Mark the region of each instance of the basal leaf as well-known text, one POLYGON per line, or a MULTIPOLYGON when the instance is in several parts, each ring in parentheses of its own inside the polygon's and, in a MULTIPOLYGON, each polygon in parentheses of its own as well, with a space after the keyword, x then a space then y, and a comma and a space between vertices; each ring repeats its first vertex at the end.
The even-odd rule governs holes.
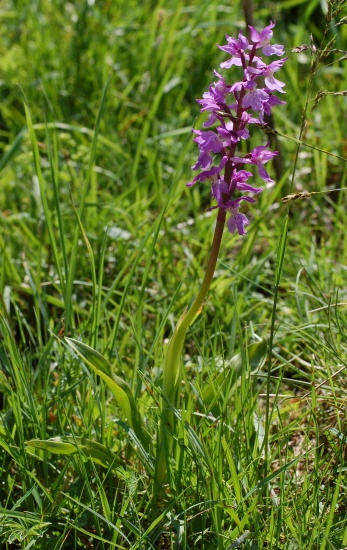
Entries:
POLYGON ((77 354, 92 371, 102 378, 113 394, 122 410, 125 418, 127 419, 129 424, 133 429, 143 444, 147 447, 148 443, 147 435, 143 427, 140 413, 130 387, 123 379, 114 373, 110 364, 101 354, 89 346, 77 340, 70 338, 66 338, 65 340, 70 348, 77 354))
POLYGON ((110 468, 123 463, 116 454, 103 445, 95 441, 79 437, 67 436, 63 437, 56 437, 46 440, 35 439, 27 442, 28 445, 35 448, 45 450, 54 454, 68 455, 80 452, 86 457, 90 458, 94 462, 106 468, 110 468))
POLYGON ((69 455, 77 452, 77 445, 65 441, 60 437, 55 437, 47 440, 41 440, 37 439, 31 440, 27 442, 28 445, 38 449, 42 449, 54 454, 58 454, 69 455))

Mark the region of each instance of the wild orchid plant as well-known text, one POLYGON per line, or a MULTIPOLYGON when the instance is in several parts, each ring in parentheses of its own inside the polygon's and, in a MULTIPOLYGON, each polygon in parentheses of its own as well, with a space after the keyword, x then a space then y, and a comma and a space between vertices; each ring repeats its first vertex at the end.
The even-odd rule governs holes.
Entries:
MULTIPOLYGON (((266 64, 263 57, 284 55, 284 46, 270 44, 275 23, 271 23, 260 32, 250 26, 250 41, 240 32, 237 39, 227 36, 227 45, 218 47, 232 56, 229 60, 221 64, 221 69, 239 68, 242 72, 242 79, 229 85, 223 76, 215 71, 216 80, 198 102, 201 106, 201 111, 210 113, 203 130, 193 130, 199 149, 198 160, 192 169, 200 171, 187 185, 191 186, 199 182, 209 182, 213 199, 217 202, 211 209, 218 209, 214 236, 204 278, 200 289, 191 307, 181 317, 167 346, 163 371, 163 398, 161 427, 157 444, 155 464, 152 460, 153 443, 144 426, 143 420, 130 387, 125 381, 114 373, 111 365, 100 353, 76 339, 65 338, 66 344, 82 359, 89 369, 103 379, 115 397, 127 420, 127 424, 119 420, 141 452, 147 468, 161 487, 165 484, 167 476, 167 458, 173 442, 175 408, 177 408, 181 376, 180 363, 186 332, 202 308, 214 274, 225 224, 231 233, 245 234, 245 229, 250 221, 240 209, 243 201, 254 204, 255 200, 249 193, 256 195, 263 190, 247 182, 254 174, 244 169, 246 164, 256 166, 260 178, 267 183, 273 182, 263 166, 278 153, 269 151, 269 143, 257 146, 249 153, 243 154, 241 145, 250 137, 250 128, 264 125, 264 115, 270 115, 272 107, 283 103, 273 92, 283 93, 284 84, 274 77, 274 73, 282 67, 285 57, 266 64)), ((66 436, 47 440, 31 440, 28 445, 59 454, 71 454, 80 452, 99 464, 111 468, 121 460, 102 444, 83 438, 66 436)))
POLYGON ((204 130, 193 130, 199 150, 198 159, 192 169, 201 171, 187 185, 192 186, 198 182, 211 184, 211 194, 216 203, 211 209, 218 209, 215 231, 204 278, 199 292, 189 310, 181 317, 169 342, 166 354, 163 375, 163 449, 159 456, 157 472, 159 480, 164 481, 166 471, 165 458, 171 438, 169 434, 173 427, 174 416, 172 408, 177 405, 177 398, 180 385, 180 363, 186 332, 202 308, 212 281, 220 248, 225 224, 231 233, 245 234, 245 229, 249 222, 247 217, 240 209, 243 200, 253 204, 257 201, 250 194, 258 194, 263 190, 247 182, 253 176, 252 172, 245 170, 245 165, 255 165, 259 176, 265 183, 272 183, 271 178, 263 166, 278 153, 269 150, 269 143, 257 146, 250 152, 246 154, 237 151, 250 136, 250 127, 264 125, 264 116, 271 114, 272 107, 284 103, 273 92, 283 93, 284 83, 276 79, 273 75, 284 65, 285 57, 266 64, 263 57, 284 55, 284 46, 271 44, 275 22, 272 22, 260 32, 250 26, 250 41, 240 31, 237 39, 227 36, 227 44, 218 47, 232 56, 220 65, 222 69, 229 69, 234 66, 239 67, 242 72, 242 79, 230 85, 219 72, 214 71, 216 79, 198 102, 201 106, 201 112, 209 113, 208 120, 203 124, 204 130))

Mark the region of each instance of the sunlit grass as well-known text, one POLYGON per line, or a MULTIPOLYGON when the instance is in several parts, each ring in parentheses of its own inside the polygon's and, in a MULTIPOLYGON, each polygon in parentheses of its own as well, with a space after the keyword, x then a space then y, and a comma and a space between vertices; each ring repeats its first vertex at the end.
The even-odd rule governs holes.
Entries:
MULTIPOLYGON (((168 490, 159 495, 153 477, 153 446, 158 436, 164 346, 178 318, 193 299, 202 277, 214 225, 208 188, 186 189, 195 155, 190 133, 200 110, 194 99, 202 94, 222 59, 215 45, 245 25, 240 3, 196 1, 94 3, 23 2, 5 2, 1 16, 9 29, 1 37, 1 158, 0 381, 0 539, 3 549, 25 548, 226 549, 238 541, 244 548, 341 549, 347 545, 345 448, 346 444, 346 286, 345 191, 317 195, 283 204, 281 198, 293 192, 346 188, 346 164, 335 157, 301 146, 292 189, 290 183, 297 143, 281 135, 298 139, 311 61, 309 49, 295 55, 290 48, 323 39, 324 18, 317 2, 267 4, 253 14, 258 26, 276 17, 276 42, 285 44, 289 59, 281 77, 287 83, 286 106, 276 113, 275 128, 279 132, 284 171, 274 187, 265 189, 245 239, 225 234, 216 274, 205 308, 189 331, 183 359, 182 406, 174 410, 177 430, 168 466, 168 490), (65 337, 76 339, 100 352, 132 389, 150 441, 147 451, 127 423, 108 388, 66 344, 65 337), (26 445, 28 441, 67 437, 80 449, 73 454, 59 455, 26 445), (259 371, 253 367, 250 344, 272 340, 272 352, 259 371), (281 253, 280 245, 288 214, 288 237, 281 253), (283 271, 276 287, 276 269, 283 258, 283 271), (99 455, 102 444, 111 455, 99 455)), ((336 54, 325 59, 311 86, 303 142, 346 158, 344 95, 324 96, 311 113, 318 89, 334 92, 346 90, 346 67, 336 54)), ((344 49, 347 29, 335 26, 336 48, 344 49)), ((266 139, 259 131, 253 143, 266 139)))

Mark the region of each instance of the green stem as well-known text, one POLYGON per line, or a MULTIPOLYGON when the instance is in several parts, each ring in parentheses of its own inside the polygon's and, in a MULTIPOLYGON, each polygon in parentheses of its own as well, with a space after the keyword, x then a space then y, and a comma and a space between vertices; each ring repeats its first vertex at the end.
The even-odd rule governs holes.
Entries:
POLYGON ((192 305, 183 315, 178 322, 173 333, 168 345, 165 357, 163 372, 163 404, 161 430, 158 448, 157 461, 157 481, 162 486, 166 477, 166 455, 171 445, 173 438, 174 415, 171 406, 175 407, 177 403, 177 398, 179 391, 181 377, 180 370, 181 358, 186 334, 189 328, 201 310, 206 299, 214 274, 219 253, 225 224, 226 214, 225 209, 219 208, 213 240, 205 273, 200 289, 192 305))
POLYGON ((163 379, 163 395, 172 402, 172 396, 177 390, 179 374, 179 366, 185 338, 188 329, 202 308, 211 284, 213 278, 218 257, 225 223, 226 214, 225 210, 220 208, 218 214, 213 240, 207 265, 203 281, 199 291, 193 303, 187 312, 185 312, 178 322, 168 345, 164 366, 163 379))

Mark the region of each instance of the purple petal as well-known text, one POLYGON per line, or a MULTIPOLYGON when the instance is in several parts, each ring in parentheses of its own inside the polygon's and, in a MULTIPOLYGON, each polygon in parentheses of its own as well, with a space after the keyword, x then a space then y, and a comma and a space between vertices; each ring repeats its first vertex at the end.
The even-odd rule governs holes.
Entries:
POLYGON ((228 229, 231 233, 235 233, 237 231, 240 235, 244 235, 246 232, 245 227, 249 225, 249 221, 245 214, 241 213, 237 210, 236 209, 230 211, 230 218, 228 219, 227 224, 226 223, 228 229))

